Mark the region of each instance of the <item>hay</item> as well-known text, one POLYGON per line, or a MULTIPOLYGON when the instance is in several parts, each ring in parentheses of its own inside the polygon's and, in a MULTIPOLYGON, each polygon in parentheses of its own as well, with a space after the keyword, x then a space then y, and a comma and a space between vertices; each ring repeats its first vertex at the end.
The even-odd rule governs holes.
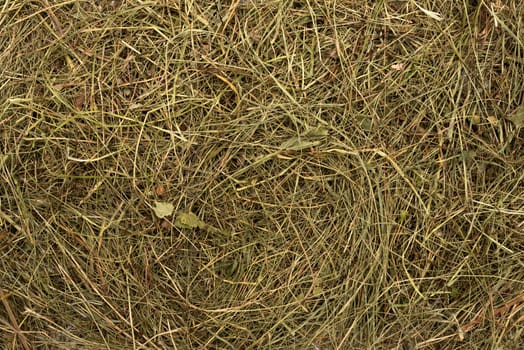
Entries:
POLYGON ((353 1, 97 1, 20 1, 6 1, 0 8, 0 275, 0 339, 9 348, 88 349, 415 349, 517 348, 523 331, 524 163, 519 108, 523 103, 524 52, 521 2, 353 1), (171 207, 158 218, 153 208, 167 202, 171 207), (189 216, 195 224, 179 223, 189 216))

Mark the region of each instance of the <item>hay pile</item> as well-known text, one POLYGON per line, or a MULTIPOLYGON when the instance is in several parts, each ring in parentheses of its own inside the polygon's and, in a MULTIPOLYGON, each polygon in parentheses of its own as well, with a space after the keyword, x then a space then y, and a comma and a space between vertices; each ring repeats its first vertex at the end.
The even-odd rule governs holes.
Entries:
POLYGON ((427 349, 518 348, 524 327, 524 158, 523 143, 524 7, 521 1, 390 1, 312 0, 224 1, 134 0, 124 1, 4 0, 0 8, 0 338, 7 349, 427 349))

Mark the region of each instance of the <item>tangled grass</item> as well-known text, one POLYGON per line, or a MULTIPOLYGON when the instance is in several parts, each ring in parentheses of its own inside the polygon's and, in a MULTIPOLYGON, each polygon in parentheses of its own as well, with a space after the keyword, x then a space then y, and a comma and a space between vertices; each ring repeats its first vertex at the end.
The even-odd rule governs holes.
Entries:
POLYGON ((127 1, 41 0, 4 0, 0 11, 0 341, 8 349, 519 349, 524 331, 524 154, 523 147, 524 3, 517 1, 476 1, 236 0, 232 1, 132 0, 127 1), (179 213, 193 213, 209 228, 176 225, 179 213), (174 212, 162 219, 154 215, 154 202, 173 204, 174 212))

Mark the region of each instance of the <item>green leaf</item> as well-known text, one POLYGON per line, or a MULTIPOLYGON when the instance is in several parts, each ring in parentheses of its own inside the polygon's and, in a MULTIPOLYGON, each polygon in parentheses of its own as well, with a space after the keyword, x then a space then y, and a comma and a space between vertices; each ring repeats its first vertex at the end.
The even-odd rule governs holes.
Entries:
POLYGON ((174 207, 171 203, 163 202, 158 202, 154 201, 155 207, 154 205, 153 210, 155 214, 158 218, 164 218, 173 214, 174 207))
POLYGON ((516 127, 524 127, 524 105, 522 106, 520 106, 512 115, 507 118, 514 123, 516 127))
POLYGON ((317 297, 321 296, 324 292, 323 288, 319 286, 317 286, 313 288, 313 297, 317 297))
POLYGON ((204 222, 198 218, 198 216, 191 212, 184 213, 182 212, 178 213, 175 222, 175 227, 182 228, 199 228, 204 229, 208 228, 208 225, 204 222))
POLYGON ((293 137, 280 145, 280 148, 284 150, 292 150, 297 151, 305 149, 316 146, 320 144, 320 141, 313 141, 301 140, 301 138, 297 137, 293 137))
POLYGON ((305 132, 297 137, 293 137, 286 141, 281 144, 280 148, 284 150, 290 150, 297 151, 309 148, 320 145, 322 143, 322 139, 329 135, 329 130, 324 127, 317 127, 309 129, 305 132))
POLYGON ((329 129, 325 127, 319 126, 321 127, 312 128, 306 131, 302 136, 302 137, 315 138, 320 138, 325 137, 329 135, 329 129))

